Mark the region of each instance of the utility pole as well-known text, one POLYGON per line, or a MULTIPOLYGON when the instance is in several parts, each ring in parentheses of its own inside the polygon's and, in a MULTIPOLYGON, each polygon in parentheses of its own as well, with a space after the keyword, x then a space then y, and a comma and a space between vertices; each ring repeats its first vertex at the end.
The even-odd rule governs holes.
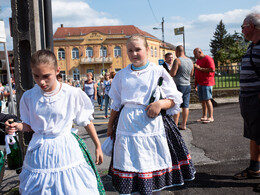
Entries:
MULTIPOLYGON (((11 33, 10 33, 13 38, 13 45, 14 57, 15 73, 16 93, 17 109, 18 117, 19 115, 19 103, 23 93, 27 90, 31 89, 34 85, 34 83, 30 66, 30 59, 32 54, 38 50, 48 48, 53 51, 53 41, 51 5, 51 0, 11 0, 12 16, 10 19, 10 25, 11 33)), ((20 133, 19 137, 22 149, 25 155, 27 147, 32 136, 32 133, 20 133)))
POLYGON ((152 29, 155 30, 161 29, 162 31, 162 43, 164 43, 165 42, 164 37, 164 17, 162 17, 161 27, 162 26, 161 28, 155 27, 152 29))

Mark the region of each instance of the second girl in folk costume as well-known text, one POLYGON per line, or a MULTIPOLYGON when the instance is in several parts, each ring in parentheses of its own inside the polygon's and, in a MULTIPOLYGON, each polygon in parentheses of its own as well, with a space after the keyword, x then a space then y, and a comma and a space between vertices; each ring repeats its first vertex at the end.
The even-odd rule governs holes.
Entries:
POLYGON ((147 42, 144 36, 138 35, 134 35, 128 39, 127 46, 128 57, 132 63, 125 68, 118 72, 113 80, 109 95, 113 101, 111 115, 108 126, 108 136, 112 136, 114 123, 121 108, 117 126, 111 168, 110 172, 112 176, 113 185, 120 194, 130 194, 136 192, 143 194, 159 194, 163 188, 183 184, 184 180, 193 180, 195 172, 187 149, 177 129, 173 130, 169 127, 176 126, 174 122, 167 119, 172 119, 172 117, 165 118, 160 114, 161 110, 167 110, 166 112, 171 115, 179 111, 179 107, 182 102, 181 98, 182 94, 178 91, 174 82, 170 76, 163 68, 148 61, 147 56, 149 51, 147 42), (161 76, 164 79, 161 87, 161 92, 166 98, 150 103, 150 99, 154 91, 158 86, 158 81, 161 76))

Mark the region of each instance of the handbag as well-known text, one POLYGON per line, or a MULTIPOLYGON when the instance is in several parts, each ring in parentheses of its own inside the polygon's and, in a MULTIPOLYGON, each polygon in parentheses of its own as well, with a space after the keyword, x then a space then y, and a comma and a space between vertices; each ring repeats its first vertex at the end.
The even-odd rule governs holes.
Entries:
POLYGON ((104 142, 101 147, 103 152, 105 155, 110 157, 112 156, 113 144, 113 139, 112 141, 111 137, 108 137, 104 142))

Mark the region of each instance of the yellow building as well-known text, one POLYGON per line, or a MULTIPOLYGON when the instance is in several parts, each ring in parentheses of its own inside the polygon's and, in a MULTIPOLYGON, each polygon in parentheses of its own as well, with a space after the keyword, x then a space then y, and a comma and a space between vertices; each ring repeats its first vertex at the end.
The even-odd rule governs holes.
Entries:
POLYGON ((174 46, 166 43, 162 44, 160 40, 154 36, 132 25, 112 26, 82 27, 64 27, 61 25, 56 31, 54 35, 54 52, 56 55, 58 60, 58 64, 61 68, 61 72, 64 78, 71 78, 74 80, 86 79, 86 73, 90 72, 94 73, 95 77, 99 77, 104 72, 118 71, 130 64, 127 54, 126 42, 129 37, 134 34, 141 34, 146 36, 150 50, 149 55, 149 60, 157 64, 159 59, 164 59, 164 54, 171 51, 175 56, 174 46))

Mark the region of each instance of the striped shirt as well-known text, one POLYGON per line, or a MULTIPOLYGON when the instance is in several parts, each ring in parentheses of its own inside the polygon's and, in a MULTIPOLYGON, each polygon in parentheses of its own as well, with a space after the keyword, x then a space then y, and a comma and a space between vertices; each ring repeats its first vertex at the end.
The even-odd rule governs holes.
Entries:
POLYGON ((251 43, 247 50, 246 54, 243 56, 241 64, 240 79, 240 96, 243 97, 247 97, 256 95, 260 94, 260 79, 259 77, 256 73, 254 68, 250 61, 250 52, 252 48, 252 58, 252 59, 255 65, 258 70, 259 73, 260 71, 260 41, 258 41, 258 43, 254 45, 251 43), (253 50, 252 47, 252 45, 253 46, 253 50))

